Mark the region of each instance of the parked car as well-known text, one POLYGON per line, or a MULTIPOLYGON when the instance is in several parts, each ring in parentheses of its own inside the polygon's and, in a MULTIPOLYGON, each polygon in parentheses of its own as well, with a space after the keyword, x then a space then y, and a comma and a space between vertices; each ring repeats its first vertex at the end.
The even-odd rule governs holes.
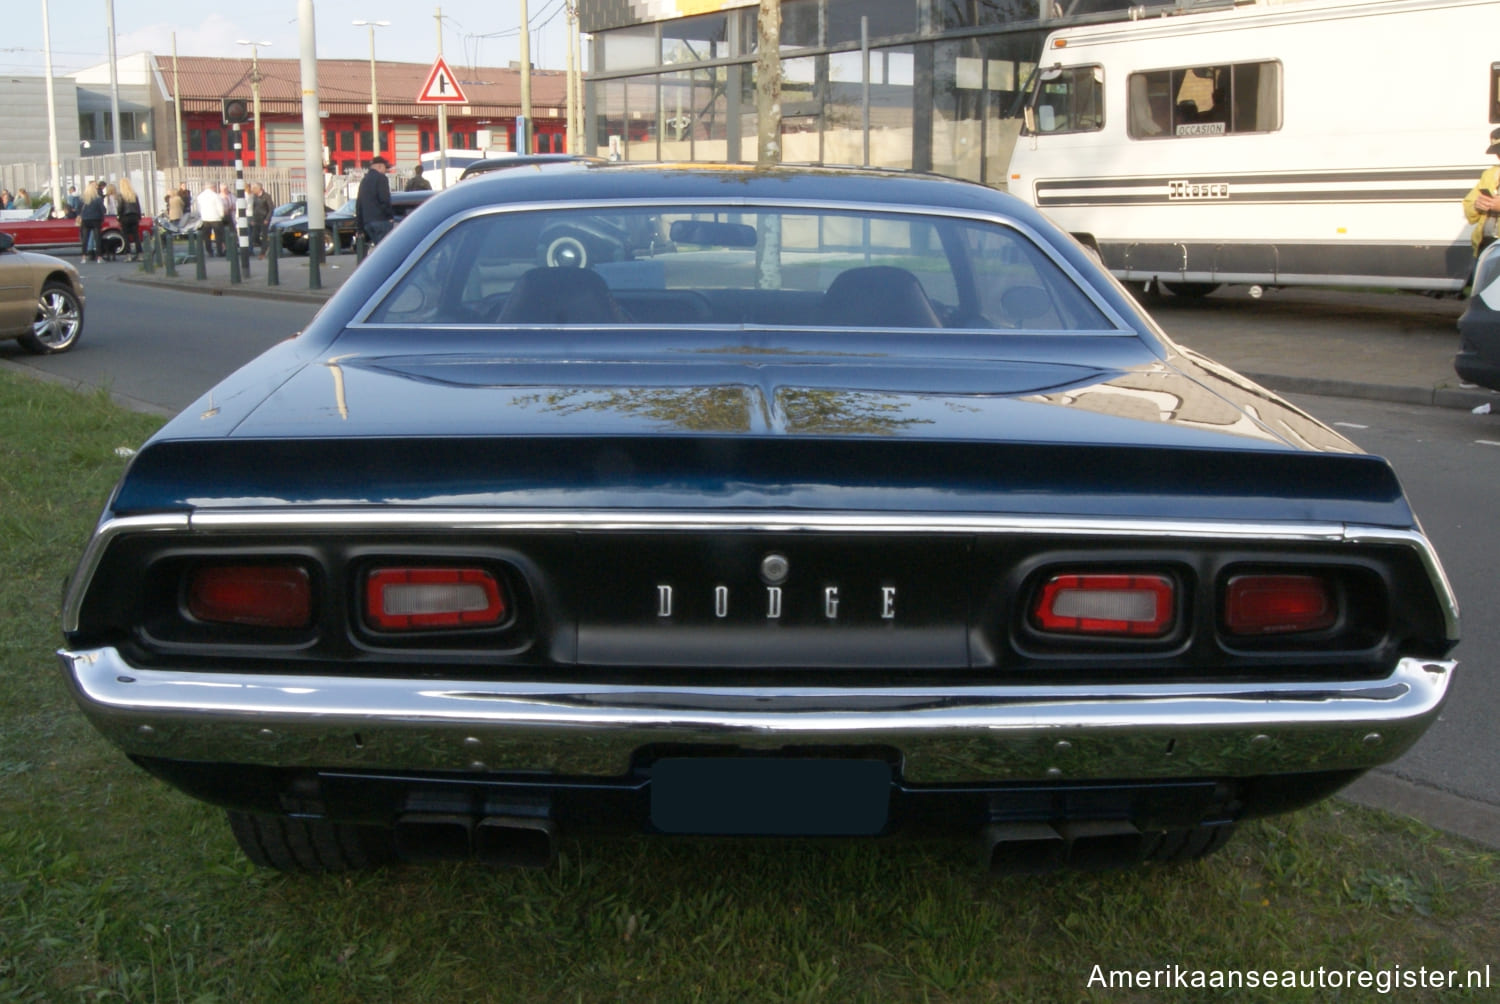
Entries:
MULTIPOLYGON (((0 233, 10 234, 17 246, 44 249, 66 249, 76 253, 79 246, 79 223, 77 219, 50 217, 50 206, 43 206, 36 209, 28 220, 0 220, 0 233)), ((124 252, 125 239, 117 217, 108 215, 103 222, 100 233, 104 254, 119 256, 124 252)), ((144 216, 140 221, 139 234, 144 242, 153 232, 153 219, 144 216)))
POLYGON ((658 833, 852 837, 933 831, 971 835, 999 868, 1192 860, 1221 846, 1239 821, 1308 805, 1410 748, 1439 714, 1455 669, 1457 602, 1389 464, 1255 384, 1171 341, 1087 251, 1020 201, 976 183, 854 170, 609 164, 485 174, 436 195, 393 232, 296 338, 278 344, 170 421, 132 460, 65 591, 62 666, 93 725, 147 771, 225 810, 242 850, 259 865, 312 871, 448 855, 545 865, 559 835, 615 826, 658 833), (543 233, 599 217, 665 232, 674 250, 578 267, 539 266, 543 233))
POLYGON ((85 298, 81 277, 74 266, 55 257, 17 248, 11 233, 0 232, 0 338, 16 340, 27 351, 38 354, 53 354, 68 351, 76 344, 83 331, 85 298))
POLYGON ((1459 319, 1460 349, 1454 360, 1455 370, 1463 380, 1494 390, 1500 390, 1500 242, 1490 244, 1477 261, 1468 304, 1459 319))
MULTIPOLYGON (((350 199, 337 209, 325 213, 325 224, 322 242, 325 256, 333 253, 336 239, 341 250, 353 249, 356 233, 355 215, 356 200, 350 199)), ((307 254, 309 243, 310 220, 304 204, 300 212, 280 218, 274 217, 268 226, 272 235, 280 235, 283 249, 295 254, 307 254)), ((392 192, 392 209, 398 222, 408 213, 432 195, 431 191, 392 192)))

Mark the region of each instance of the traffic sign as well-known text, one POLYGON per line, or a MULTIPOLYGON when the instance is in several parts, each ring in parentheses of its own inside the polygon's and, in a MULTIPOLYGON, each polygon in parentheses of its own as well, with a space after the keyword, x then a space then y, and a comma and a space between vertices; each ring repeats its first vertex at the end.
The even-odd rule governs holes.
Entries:
POLYGON ((435 62, 416 100, 419 103, 450 104, 467 104, 468 100, 443 58, 439 57, 435 62))

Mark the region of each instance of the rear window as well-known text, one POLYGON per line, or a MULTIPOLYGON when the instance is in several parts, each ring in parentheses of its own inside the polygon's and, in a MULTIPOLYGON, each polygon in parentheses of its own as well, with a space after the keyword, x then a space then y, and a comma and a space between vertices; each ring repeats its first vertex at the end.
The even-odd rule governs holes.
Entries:
POLYGON ((368 322, 407 325, 718 325, 859 328, 960 328, 1034 331, 1113 330, 1113 326, 1085 290, 1029 237, 1016 229, 989 222, 915 215, 797 210, 633 207, 516 212, 498 211, 454 225, 422 253, 367 318, 368 322))

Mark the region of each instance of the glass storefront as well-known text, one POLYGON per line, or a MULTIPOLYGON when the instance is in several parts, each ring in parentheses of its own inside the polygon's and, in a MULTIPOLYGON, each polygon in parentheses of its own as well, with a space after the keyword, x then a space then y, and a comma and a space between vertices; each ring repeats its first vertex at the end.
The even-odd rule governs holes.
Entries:
MULTIPOLYGON (((1046 32, 1070 21, 1126 16, 1127 0, 1077 0, 1063 9, 1042 0, 782 0, 781 161, 788 163, 848 164, 929 171, 1001 186, 1020 124, 1019 99, 1035 67, 1046 32)), ((756 7, 747 7, 594 31, 594 63, 587 81, 588 153, 619 159, 754 162, 758 143, 755 76, 756 7)))

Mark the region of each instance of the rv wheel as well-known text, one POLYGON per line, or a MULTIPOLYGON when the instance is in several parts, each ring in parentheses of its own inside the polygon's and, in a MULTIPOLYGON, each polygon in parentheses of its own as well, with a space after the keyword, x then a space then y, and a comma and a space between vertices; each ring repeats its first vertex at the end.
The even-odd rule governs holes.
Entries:
POLYGON ((1175 282, 1171 283, 1160 283, 1161 287, 1175 296, 1192 299, 1199 299, 1207 296, 1219 288, 1220 284, 1201 282, 1175 282))

